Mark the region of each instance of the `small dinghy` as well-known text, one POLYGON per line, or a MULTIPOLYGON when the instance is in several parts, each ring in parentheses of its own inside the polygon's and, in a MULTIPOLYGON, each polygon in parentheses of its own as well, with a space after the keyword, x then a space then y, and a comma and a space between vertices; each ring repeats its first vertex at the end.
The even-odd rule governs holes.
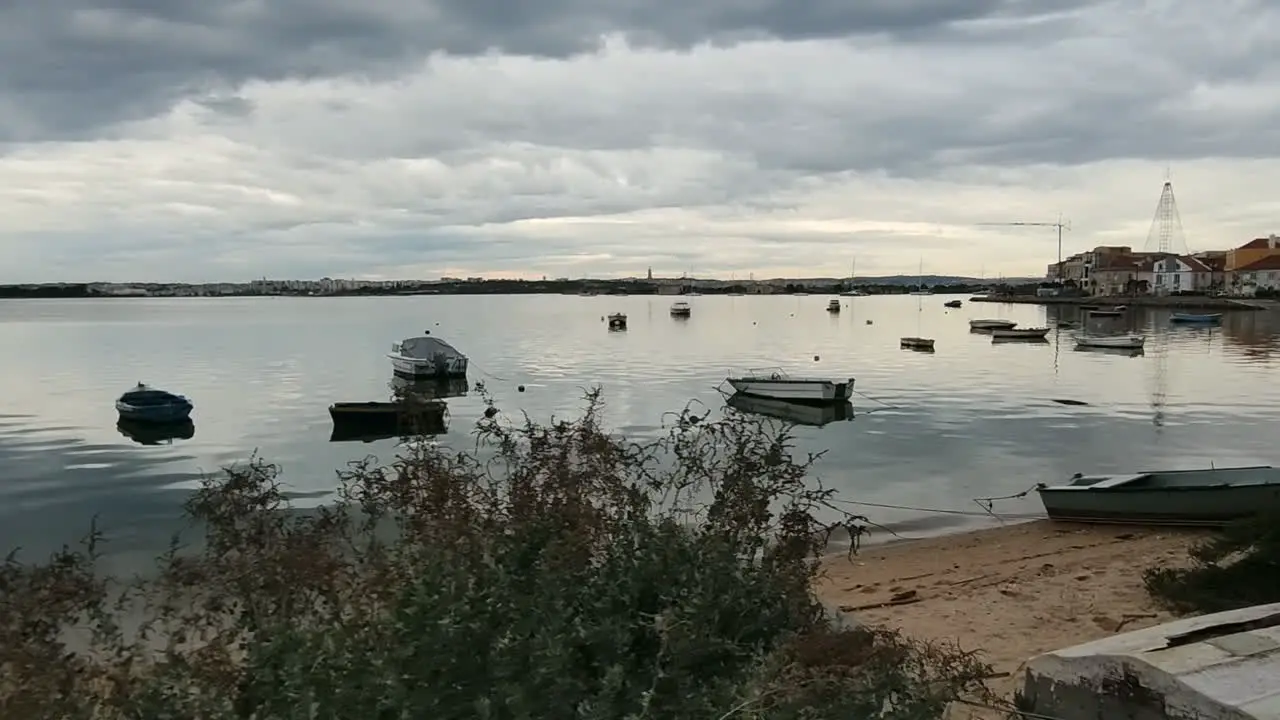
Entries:
POLYGON ((1214 526, 1257 515, 1280 511, 1280 469, 1270 466, 1148 472, 1122 475, 1074 476, 1068 483, 1060 485, 1038 484, 1036 489, 1050 519, 1060 521, 1129 524, 1214 526))
POLYGON ((193 409, 193 404, 184 396, 153 388, 139 382, 134 388, 122 394, 115 403, 120 419, 139 423, 172 423, 187 419, 193 409))
POLYGON ((1203 314, 1179 312, 1173 312, 1169 320, 1174 323, 1200 323, 1204 324, 1221 322, 1222 317, 1222 313, 1209 313, 1203 314))
POLYGON ((1113 336, 1082 336, 1077 338, 1076 348, 1085 348, 1122 349, 1129 350, 1144 348, 1145 343, 1145 335, 1115 335, 1113 336))
POLYGON ((951 308, 961 308, 963 304, 961 300, 952 300, 944 303, 944 307, 951 308))
POLYGON ((934 351, 935 340, 931 338, 913 337, 903 337, 899 339, 901 349, 908 349, 917 351, 930 352, 934 351))
POLYGON ((669 313, 672 317, 681 318, 687 318, 691 316, 691 305, 685 301, 674 301, 669 309, 669 313))
POLYGON ((627 330, 627 316, 623 313, 615 313, 607 316, 608 330, 612 332, 617 331, 623 331, 627 330))
POLYGON ((736 392, 755 397, 803 403, 836 403, 848 401, 853 394, 854 378, 838 380, 789 376, 779 368, 771 371, 751 370, 748 375, 725 379, 736 392))
POLYGON ((1122 317, 1125 308, 1121 307, 1110 309, 1097 309, 1088 311, 1089 317, 1122 317))
POLYGON ((992 329, 990 333, 993 341, 1028 340, 1044 340, 1049 332, 1049 328, 1011 328, 1007 329, 992 329))
POLYGON ((1017 324, 1016 322, 1002 319, 975 319, 969 321, 970 330, 983 330, 1010 329, 1014 328, 1017 324))
POLYGON ((457 378, 467 376, 468 358, 447 342, 430 335, 428 330, 424 335, 405 339, 398 343, 394 343, 388 356, 392 363, 394 374, 411 378, 457 378))

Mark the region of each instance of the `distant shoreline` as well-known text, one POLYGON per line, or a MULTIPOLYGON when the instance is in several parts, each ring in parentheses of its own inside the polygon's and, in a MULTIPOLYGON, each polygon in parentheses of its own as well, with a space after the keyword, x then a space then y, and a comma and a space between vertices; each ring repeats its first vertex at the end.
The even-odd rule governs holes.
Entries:
MULTIPOLYGON (((117 286, 112 290, 104 290, 97 284, 14 285, 0 286, 0 299, 125 299, 171 297, 230 298, 235 297, 383 297, 437 295, 514 295, 543 294, 578 296, 606 296, 645 295, 664 296, 701 295, 758 295, 837 294, 850 290, 847 282, 841 281, 831 284, 776 280, 768 282, 714 285, 674 282, 588 280, 584 281, 491 281, 445 283, 438 282, 403 285, 392 287, 368 287, 321 291, 283 287, 254 288, 249 284, 238 284, 234 287, 212 290, 196 285, 143 283, 117 286)), ((855 287, 869 296, 906 294, 916 289, 916 285, 891 283, 880 284, 860 283, 855 287)), ((959 283, 952 285, 933 285, 932 289, 936 295, 963 295, 983 291, 987 286, 973 283, 959 283)))
POLYGON ((1267 307, 1264 303, 1230 298, 1199 296, 1102 296, 1080 297, 1041 297, 1030 295, 1000 295, 998 296, 975 296, 969 298, 969 302, 1071 306, 1124 306, 1187 309, 1252 311, 1263 310, 1267 307))

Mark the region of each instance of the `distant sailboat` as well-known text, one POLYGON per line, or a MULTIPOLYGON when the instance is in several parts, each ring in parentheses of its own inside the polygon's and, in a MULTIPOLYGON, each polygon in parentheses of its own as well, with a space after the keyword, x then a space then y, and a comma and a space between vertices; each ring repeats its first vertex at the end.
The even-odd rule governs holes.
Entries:
POLYGON ((912 295, 917 295, 924 296, 933 294, 932 290, 926 289, 924 285, 923 267, 922 258, 920 262, 917 290, 910 293, 912 295))
POLYGON ((851 272, 848 283, 849 289, 840 293, 841 296, 848 297, 866 296, 866 293, 855 288, 856 266, 856 256, 851 265, 851 272))

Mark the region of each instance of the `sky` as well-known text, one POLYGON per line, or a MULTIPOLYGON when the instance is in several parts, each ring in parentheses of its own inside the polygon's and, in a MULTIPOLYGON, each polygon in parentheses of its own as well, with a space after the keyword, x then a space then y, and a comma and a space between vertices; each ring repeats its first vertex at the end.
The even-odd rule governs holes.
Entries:
POLYGON ((1015 0, 519 0, 27 0, 0 7, 0 282, 242 281, 254 278, 614 277, 687 274, 704 277, 849 276, 899 274, 1038 275, 1057 258, 1057 229, 983 224, 1068 221, 1063 254, 1105 244, 1145 248, 1165 177, 1173 182, 1187 250, 1222 249, 1280 229, 1280 4, 1272 0, 1167 1, 1015 0))

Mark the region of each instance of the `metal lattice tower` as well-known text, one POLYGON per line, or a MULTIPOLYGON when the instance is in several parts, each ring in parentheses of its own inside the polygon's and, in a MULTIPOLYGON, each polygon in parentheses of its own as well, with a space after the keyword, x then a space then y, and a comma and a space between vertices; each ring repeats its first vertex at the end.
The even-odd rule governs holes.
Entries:
POLYGON ((1162 253, 1172 253, 1185 254, 1189 252, 1174 194, 1171 181, 1165 180, 1144 249, 1148 251, 1156 251, 1162 253))

